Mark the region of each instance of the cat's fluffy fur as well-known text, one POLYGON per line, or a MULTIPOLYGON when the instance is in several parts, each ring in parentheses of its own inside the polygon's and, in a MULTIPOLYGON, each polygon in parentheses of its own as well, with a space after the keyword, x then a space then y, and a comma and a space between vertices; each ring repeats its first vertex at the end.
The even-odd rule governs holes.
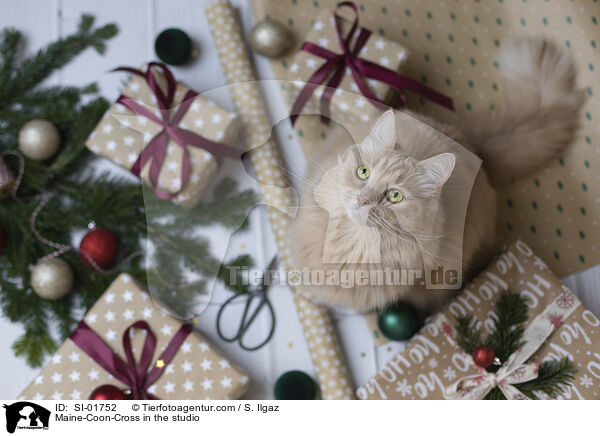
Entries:
MULTIPOLYGON (((577 129, 579 112, 584 100, 583 93, 575 87, 576 71, 570 56, 550 42, 538 39, 521 39, 508 43, 501 51, 498 61, 504 80, 505 102, 493 111, 470 116, 457 126, 445 125, 418 114, 409 114, 437 130, 405 122, 407 113, 386 112, 376 123, 371 133, 358 145, 338 155, 339 149, 319 158, 320 165, 314 165, 309 178, 317 182, 301 195, 300 213, 293 223, 291 235, 297 266, 317 270, 353 271, 358 268, 424 269, 430 255, 443 257, 444 245, 443 240, 454 212, 443 193, 464 174, 469 174, 469 163, 457 153, 450 153, 440 140, 440 131, 479 156, 484 161, 473 185, 466 214, 459 217, 464 228, 462 243, 463 279, 467 279, 487 263, 495 249, 496 196, 494 186, 535 170, 560 153, 572 141, 577 129), (392 204, 384 193, 393 186, 405 195, 404 201, 392 204), (372 175, 367 181, 357 178, 356 167, 365 163, 372 175)), ((411 301, 422 309, 433 309, 448 298, 449 292, 433 291, 417 286, 358 285, 350 289, 337 285, 312 285, 304 287, 317 301, 364 310, 383 307, 399 299, 411 301)))

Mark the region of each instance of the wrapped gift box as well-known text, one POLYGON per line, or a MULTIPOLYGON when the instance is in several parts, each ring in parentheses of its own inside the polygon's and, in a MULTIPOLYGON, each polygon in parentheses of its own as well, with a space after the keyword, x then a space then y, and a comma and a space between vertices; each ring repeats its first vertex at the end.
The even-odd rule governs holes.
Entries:
MULTIPOLYGON (((334 119, 354 122, 358 120, 367 121, 371 119, 379 113, 378 108, 362 95, 348 67, 345 67, 343 79, 335 91, 331 101, 331 114, 334 119)), ((372 33, 358 54, 360 58, 379 64, 393 71, 397 71, 407 58, 408 54, 407 50, 399 44, 376 34, 372 33)), ((284 84, 291 109, 300 92, 308 80, 326 61, 322 58, 301 49, 296 55, 290 65, 288 74, 286 78, 289 82, 284 84)), ((335 18, 334 14, 328 10, 323 10, 317 16, 311 30, 304 40, 337 53, 342 52, 336 31, 335 18)), ((389 103, 392 96, 389 86, 382 82, 367 78, 366 82, 370 90, 380 99, 389 103)), ((317 87, 301 113, 308 114, 321 114, 319 101, 325 85, 317 87)), ((345 37, 351 29, 352 23, 347 19, 337 16, 340 24, 341 34, 345 37)), ((354 41, 360 32, 356 31, 354 41)), ((353 40, 350 47, 355 45, 353 40)))
MULTIPOLYGON (((187 337, 169 364, 164 367, 164 372, 147 391, 161 399, 237 399, 245 393, 249 380, 245 373, 211 346, 202 336, 192 331, 187 337)), ((181 326, 180 322, 160 311, 148 295, 128 274, 121 274, 85 316, 84 321, 126 362, 122 342, 123 333, 134 321, 143 320, 149 324, 157 339, 156 348, 152 362, 157 361, 160 352, 167 346, 181 326)), ((56 400, 86 399, 97 386, 111 384, 123 389, 128 388, 101 367, 76 345, 71 339, 67 339, 33 381, 20 395, 25 399, 52 399, 56 400)), ((144 344, 145 334, 142 330, 133 330, 132 349, 137 360, 144 344)))
MULTIPOLYGON (((490 326, 490 317, 500 292, 507 290, 520 294, 527 304, 529 322, 558 300, 559 305, 565 303, 578 306, 553 332, 531 357, 528 362, 540 363, 546 359, 559 359, 567 357, 574 362, 577 371, 571 384, 566 387, 561 399, 600 399, 600 320, 591 312, 585 308, 548 268, 544 262, 521 240, 510 244, 505 251, 441 312, 451 322, 458 316, 472 315, 480 321, 485 333, 490 326)), ((478 374, 478 370, 467 363, 463 354, 450 343, 435 321, 435 316, 408 344, 404 350, 397 355, 370 380, 357 390, 358 399, 444 399, 443 390, 463 377, 478 374)), ((539 398, 548 398, 540 393, 539 398)))
MULTIPOLYGON (((131 171, 143 148, 164 128, 150 119, 135 113, 117 101, 110 108, 87 140, 86 146, 95 153, 112 160, 126 169, 131 171)), ((157 188, 168 193, 177 193, 173 201, 186 207, 194 207, 200 201, 207 186, 211 181, 217 169, 217 160, 211 153, 199 147, 187 146, 190 157, 190 173, 186 183, 182 179, 182 148, 169 138, 164 162, 158 176, 157 188)), ((235 114, 219 107, 213 102, 197 94, 177 126, 193 132, 211 141, 231 145, 235 144, 239 130, 239 123, 235 114)), ((131 98, 157 116, 160 116, 155 96, 144 77, 133 74, 122 94, 131 98)), ((178 82, 175 91, 173 105, 174 109, 181 103, 189 88, 178 82)), ((164 90, 166 86, 166 81, 163 73, 153 69, 153 74, 159 87, 164 90)), ((145 182, 149 183, 150 160, 142 169, 140 175, 145 182)))

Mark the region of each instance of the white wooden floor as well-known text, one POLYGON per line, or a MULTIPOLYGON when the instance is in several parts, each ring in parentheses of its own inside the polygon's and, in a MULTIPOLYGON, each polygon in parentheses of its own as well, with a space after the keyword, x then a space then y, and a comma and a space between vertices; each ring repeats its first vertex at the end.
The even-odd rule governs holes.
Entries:
MULTIPOLYGON (((11 25, 23 31, 27 42, 26 51, 30 52, 61 36, 74 30, 82 12, 95 14, 98 23, 115 22, 120 26, 120 34, 109 43, 106 55, 102 57, 89 50, 50 79, 53 84, 85 85, 96 80, 107 99, 115 101, 122 78, 119 74, 106 74, 112 67, 124 65, 138 66, 154 57, 153 47, 155 35, 167 27, 179 27, 189 34, 197 48, 199 55, 191 65, 173 69, 178 78, 193 88, 202 91, 225 85, 217 55, 203 11, 206 0, 0 0, 0 27, 11 25)), ((249 371, 254 382, 248 397, 254 399, 271 398, 274 380, 283 372, 293 369, 300 369, 312 374, 312 367, 289 291, 284 288, 275 288, 272 293, 278 319, 276 334, 268 347, 252 353, 241 351, 237 345, 219 343, 214 332, 216 308, 211 307, 202 315, 201 324, 208 337, 228 355, 249 371)), ((376 372, 377 360, 381 365, 401 344, 374 350, 366 325, 361 317, 343 315, 339 317, 338 326, 356 384, 363 382, 376 372)), ((22 333, 22 328, 0 318, 0 354, 3 358, 0 392, 4 398, 14 398, 33 378, 36 371, 26 367, 22 361, 14 357, 9 345, 22 333)), ((240 237, 230 249, 237 252, 242 245, 252 249, 254 257, 265 265, 276 250, 262 210, 254 210, 252 218, 252 230, 240 237)), ((600 316, 600 266, 568 278, 566 282, 592 311, 600 316)), ((253 21, 249 1, 233 0, 238 7, 247 32, 253 21)), ((260 77, 264 79, 272 78, 268 63, 263 59, 256 59, 260 77)), ((232 110, 231 103, 225 99, 216 102, 232 110)), ((116 166, 106 163, 105 167, 118 171, 116 166)), ((263 327, 268 328, 266 318, 263 327)))

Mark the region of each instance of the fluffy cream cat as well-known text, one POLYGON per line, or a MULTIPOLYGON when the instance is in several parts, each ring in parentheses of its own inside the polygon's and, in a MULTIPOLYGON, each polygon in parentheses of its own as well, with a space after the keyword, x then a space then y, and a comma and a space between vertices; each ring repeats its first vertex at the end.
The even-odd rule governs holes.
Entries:
MULTIPOLYGON (((583 93, 575 88, 576 71, 570 56, 550 42, 537 39, 520 39, 506 45, 501 51, 498 61, 505 83, 505 103, 493 111, 470 116, 457 126, 450 126, 411 112, 385 112, 362 142, 345 150, 328 150, 328 155, 319 157, 308 178, 316 182, 302 193, 299 214, 293 222, 291 234, 296 266, 310 270, 337 271, 341 277, 361 270, 429 270, 440 265, 462 269, 462 280, 467 279, 484 266, 495 252, 496 194, 493 187, 535 170, 560 153, 572 140, 577 129, 579 112, 584 100, 583 93), (480 170, 473 160, 475 154, 484 161, 480 170)), ((447 300, 452 291, 431 290, 424 284, 357 283, 350 287, 332 281, 303 286, 317 301, 364 310, 383 307, 397 300, 408 300, 423 310, 434 309, 447 300)))

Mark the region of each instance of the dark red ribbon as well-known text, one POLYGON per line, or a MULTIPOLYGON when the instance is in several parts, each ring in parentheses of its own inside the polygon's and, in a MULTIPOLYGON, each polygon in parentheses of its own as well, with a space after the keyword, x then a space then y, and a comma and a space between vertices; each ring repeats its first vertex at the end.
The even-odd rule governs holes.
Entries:
POLYGON ((76 345, 105 370, 132 390, 133 399, 138 400, 148 399, 157 400, 158 398, 147 391, 158 378, 174 357, 193 328, 191 324, 183 324, 162 353, 159 358, 165 364, 160 367, 155 365, 148 372, 156 347, 156 338, 149 325, 144 320, 138 320, 130 325, 123 334, 123 347, 127 361, 126 362, 112 350, 110 346, 83 321, 79 323, 75 331, 71 334, 70 338, 76 345), (131 344, 130 331, 133 329, 141 329, 146 331, 146 337, 139 362, 135 361, 131 344))
POLYGON ((242 151, 236 148, 212 141, 198 134, 178 126, 181 120, 198 94, 189 89, 172 116, 173 108, 172 108, 177 83, 171 71, 163 63, 150 62, 145 72, 131 67, 119 67, 112 71, 125 71, 143 77, 156 98, 159 108, 160 118, 133 99, 125 95, 121 95, 117 101, 135 113, 141 115, 162 126, 162 130, 145 146, 131 169, 132 174, 138 175, 151 157, 150 182, 156 193, 162 199, 172 199, 180 192, 172 193, 163 192, 157 188, 159 174, 163 165, 168 144, 170 139, 180 146, 183 152, 182 159, 181 188, 182 190, 189 177, 190 167, 190 159, 187 147, 189 146, 202 148, 215 156, 225 157, 233 159, 241 159, 242 151), (158 85, 152 72, 153 67, 161 69, 167 84, 166 95, 158 85))
POLYGON ((336 10, 346 6, 351 8, 356 15, 350 30, 346 37, 342 37, 339 17, 335 15, 335 28, 342 53, 336 53, 310 42, 305 42, 302 47, 303 50, 326 60, 326 62, 313 73, 300 93, 292 108, 290 116, 292 123, 294 123, 316 88, 327 80, 320 102, 321 118, 324 123, 328 123, 330 116, 330 103, 335 91, 343 79, 346 67, 348 67, 361 93, 370 100, 373 105, 380 107, 386 106, 369 88, 364 79, 373 79, 385 83, 398 92, 403 105, 406 101, 405 90, 410 90, 446 108, 453 110, 453 103, 450 98, 424 85, 417 81, 401 75, 385 67, 362 58, 358 56, 371 34, 369 30, 362 28, 358 28, 358 9, 352 1, 346 1, 338 4, 336 10), (353 47, 349 47, 357 29, 360 30, 353 47))

